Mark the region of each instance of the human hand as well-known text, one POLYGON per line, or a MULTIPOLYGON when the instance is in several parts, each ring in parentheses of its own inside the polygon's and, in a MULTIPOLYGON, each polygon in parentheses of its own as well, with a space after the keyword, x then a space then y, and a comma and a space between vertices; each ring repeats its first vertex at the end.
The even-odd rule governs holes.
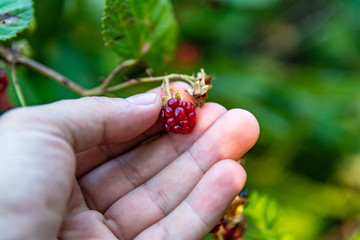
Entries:
MULTIPOLYGON (((162 102, 159 94, 147 93, 123 99, 96 97, 83 98, 79 100, 66 100, 42 106, 24 108, 11 111, 0 118, 0 239, 12 240, 17 239, 127 239, 200 239, 208 233, 221 217, 236 194, 242 189, 246 179, 246 174, 242 167, 232 159, 237 160, 255 144, 259 133, 257 121, 250 113, 237 109, 228 111, 218 104, 208 103, 197 110, 197 123, 192 132, 186 135, 165 134, 155 139, 149 140, 160 132, 160 126, 156 123, 162 102)), ((185 86, 181 83, 175 83, 179 90, 185 86)), ((152 91, 160 93, 159 88, 152 91)))

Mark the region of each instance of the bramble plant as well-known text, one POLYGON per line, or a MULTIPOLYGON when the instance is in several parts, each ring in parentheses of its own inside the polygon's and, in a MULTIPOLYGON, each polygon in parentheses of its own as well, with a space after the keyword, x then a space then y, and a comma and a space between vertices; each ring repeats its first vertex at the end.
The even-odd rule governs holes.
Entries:
POLYGON ((119 84, 112 84, 116 76, 125 68, 134 68, 145 63, 149 74, 151 68, 156 70, 163 67, 171 61, 176 42, 177 26, 170 1, 166 0, 157 1, 115 0, 106 0, 102 22, 102 33, 105 44, 119 56, 121 62, 102 82, 99 86, 91 89, 86 89, 70 79, 50 68, 25 56, 13 41, 16 36, 31 25, 34 13, 32 0, 4 0, 0 5, 0 40, 9 47, 0 46, 0 59, 11 67, 13 84, 21 106, 26 106, 26 100, 22 90, 18 84, 15 69, 18 64, 24 65, 67 87, 74 92, 81 96, 104 95, 132 85, 147 82, 161 81, 166 92, 170 92, 169 81, 180 80, 187 82, 192 88, 186 91, 195 97, 198 106, 202 106, 207 98, 207 91, 211 86, 211 78, 202 69, 196 76, 176 73, 153 77, 150 73, 148 77, 129 79, 119 84))

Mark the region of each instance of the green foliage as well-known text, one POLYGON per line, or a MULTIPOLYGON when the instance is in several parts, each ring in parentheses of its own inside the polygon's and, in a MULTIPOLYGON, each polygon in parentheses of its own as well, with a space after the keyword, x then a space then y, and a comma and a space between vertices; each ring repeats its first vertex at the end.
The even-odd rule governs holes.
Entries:
POLYGON ((281 228, 278 223, 279 215, 277 208, 277 203, 272 199, 266 196, 261 195, 256 192, 252 192, 250 196, 249 201, 245 207, 244 214, 247 218, 247 226, 245 235, 244 240, 286 240, 293 239, 289 236, 281 232, 281 228))
POLYGON ((360 240, 360 230, 359 230, 352 236, 348 238, 350 239, 346 239, 349 240, 360 240))
POLYGON ((7 40, 15 36, 22 31, 27 28, 31 21, 33 17, 33 13, 32 0, 2 0, 0 3, 0 40, 7 40))
POLYGON ((103 25, 103 37, 107 47, 108 46, 124 60, 129 59, 145 59, 150 67, 158 69, 162 64, 167 63, 172 59, 172 55, 176 42, 176 22, 173 14, 172 5, 168 0, 107 0, 104 12, 103 25))
POLYGON ((230 5, 240 8, 248 8, 252 9, 265 8, 273 5, 279 2, 279 0, 244 0, 240 1, 236 0, 224 0, 223 2, 230 5))

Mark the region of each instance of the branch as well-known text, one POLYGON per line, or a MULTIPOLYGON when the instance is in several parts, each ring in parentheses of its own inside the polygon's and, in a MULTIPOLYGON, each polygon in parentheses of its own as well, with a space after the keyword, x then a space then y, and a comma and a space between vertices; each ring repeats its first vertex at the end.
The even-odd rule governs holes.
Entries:
MULTIPOLYGON (((16 63, 20 63, 48 77, 65 86, 74 92, 82 96, 86 96, 101 95, 117 91, 126 87, 134 85, 140 83, 162 81, 166 79, 171 80, 175 80, 177 79, 182 80, 190 84, 193 89, 196 81, 198 81, 197 77, 181 74, 172 74, 164 76, 154 77, 148 77, 132 79, 114 86, 108 87, 109 85, 120 71, 125 68, 136 65, 140 61, 136 59, 134 60, 128 60, 118 65, 108 76, 101 85, 92 89, 86 89, 64 76, 50 68, 42 64, 24 56, 18 55, 17 52, 0 46, 0 59, 5 62, 14 66, 16 63)), ((20 90, 19 93, 17 92, 19 99, 23 98, 20 90)), ((14 82, 15 88, 17 83, 16 76, 14 82)))
POLYGON ((33 69, 41 73, 47 77, 52 79, 61 84, 67 87, 76 93, 82 96, 86 96, 86 89, 79 85, 74 82, 68 78, 55 71, 54 70, 31 59, 22 56, 17 58, 16 59, 16 63, 20 63, 33 69))
POLYGON ((86 90, 86 89, 72 81, 68 78, 64 76, 50 68, 40 63, 28 58, 24 56, 19 55, 13 50, 4 48, 0 46, 0 55, 2 59, 6 62, 10 64, 13 64, 20 63, 31 68, 36 71, 41 73, 46 76, 67 87, 76 93, 82 96, 85 96, 86 90))

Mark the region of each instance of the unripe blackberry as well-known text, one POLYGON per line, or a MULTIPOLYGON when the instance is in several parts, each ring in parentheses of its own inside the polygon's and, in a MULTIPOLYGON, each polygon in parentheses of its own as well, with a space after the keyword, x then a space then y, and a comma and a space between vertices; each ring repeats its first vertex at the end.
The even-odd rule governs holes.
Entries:
POLYGON ((175 98, 170 98, 167 103, 162 109, 160 113, 159 119, 163 124, 163 129, 167 132, 179 133, 184 134, 190 133, 193 128, 194 128, 196 120, 195 106, 191 102, 187 102, 183 100, 179 100, 175 98))

